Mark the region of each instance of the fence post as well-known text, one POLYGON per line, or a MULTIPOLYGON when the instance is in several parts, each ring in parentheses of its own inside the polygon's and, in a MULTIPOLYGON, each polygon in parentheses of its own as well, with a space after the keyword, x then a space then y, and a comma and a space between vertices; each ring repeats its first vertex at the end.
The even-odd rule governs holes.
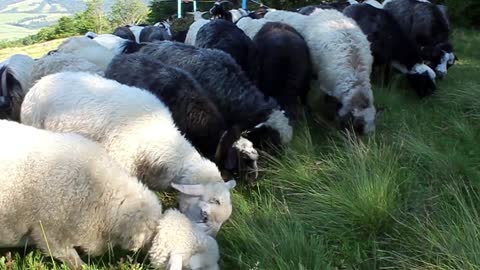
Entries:
POLYGON ((242 0, 242 9, 247 10, 247 0, 242 0))
POLYGON ((197 10, 197 1, 195 0, 193 0, 193 12, 196 12, 197 10))
POLYGON ((181 6, 181 1, 183 0, 177 0, 177 17, 180 18, 182 17, 181 6))

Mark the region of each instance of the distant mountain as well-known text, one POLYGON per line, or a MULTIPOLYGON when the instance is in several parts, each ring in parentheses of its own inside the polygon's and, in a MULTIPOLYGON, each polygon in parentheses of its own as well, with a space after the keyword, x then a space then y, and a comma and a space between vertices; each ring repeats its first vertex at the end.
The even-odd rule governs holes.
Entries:
MULTIPOLYGON (((80 12, 86 9, 86 0, 0 0, 0 40, 9 39, 18 39, 37 32, 40 28, 54 24, 60 17, 72 15, 75 13, 80 12)), ((115 0, 104 0, 104 7, 106 11, 109 11, 115 0)), ((148 3, 152 0, 142 0, 146 3, 148 3)))

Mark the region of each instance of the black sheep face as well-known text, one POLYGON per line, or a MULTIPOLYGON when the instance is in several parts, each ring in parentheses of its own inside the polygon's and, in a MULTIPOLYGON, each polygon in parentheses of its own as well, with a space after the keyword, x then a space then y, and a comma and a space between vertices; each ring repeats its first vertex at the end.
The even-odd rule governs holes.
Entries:
POLYGON ((446 76, 448 70, 454 63, 457 58, 453 51, 453 47, 450 43, 444 42, 446 43, 440 43, 433 47, 422 47, 421 49, 422 57, 425 61, 427 65, 433 69, 438 77, 442 79, 446 76))

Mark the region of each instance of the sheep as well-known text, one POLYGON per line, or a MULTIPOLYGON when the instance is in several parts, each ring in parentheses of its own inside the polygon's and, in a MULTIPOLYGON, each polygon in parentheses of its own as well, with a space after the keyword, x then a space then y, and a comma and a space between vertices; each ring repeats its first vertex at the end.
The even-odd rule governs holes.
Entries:
POLYGON ((422 97, 432 94, 436 89, 435 80, 436 76, 434 71, 423 63, 423 60, 419 50, 414 41, 406 35, 395 19, 386 11, 364 3, 352 5, 346 8, 343 13, 347 16, 355 20, 367 37, 370 42, 370 46, 374 59, 374 66, 384 66, 391 65, 406 74, 411 83, 419 96, 422 97))
POLYGON ((238 28, 240 28, 247 36, 253 40, 255 36, 265 24, 269 22, 269 21, 263 18, 258 19, 254 19, 250 17, 242 17, 236 24, 238 28))
MULTIPOLYGON (((131 53, 137 51, 142 45, 134 41, 122 38, 115 35, 109 34, 104 34, 98 35, 89 31, 85 36, 90 39, 101 45, 111 51, 115 54, 126 53, 131 53)), ((75 44, 79 43, 86 47, 93 46, 91 49, 98 50, 93 45, 88 44, 92 42, 85 41, 81 38, 75 37, 67 40, 75 44)), ((72 46, 69 47, 72 48, 72 46)))
POLYGON ((190 45, 195 45, 196 38, 197 34, 201 27, 205 25, 211 21, 206 19, 201 18, 197 20, 196 20, 190 25, 184 41, 185 44, 190 45))
MULTIPOLYGON (((98 66, 101 70, 105 71, 112 58, 115 56, 115 52, 106 48, 88 37, 73 37, 67 39, 58 47, 57 52, 62 53, 69 53, 83 58, 93 63, 98 66)), ((120 38, 119 37, 111 35, 116 38, 120 38)))
POLYGON ((173 209, 168 209, 160 219, 156 235, 154 237, 149 253, 151 264, 156 267, 164 267, 168 264, 170 270, 180 270, 185 268, 192 269, 218 270, 219 251, 217 242, 210 236, 205 234, 196 224, 192 224, 183 214, 173 209))
POLYGON ((172 37, 170 32, 169 31, 166 27, 162 25, 157 25, 159 26, 145 26, 142 30, 140 34, 139 41, 142 42, 149 42, 167 40, 171 40, 172 37))
POLYGON ((18 121, 20 114, 20 107, 24 96, 30 87, 32 68, 33 70, 34 61, 30 56, 19 54, 14 54, 2 63, 0 65, 0 118, 18 121))
POLYGON ((455 54, 452 46, 449 41, 450 29, 450 24, 448 19, 446 6, 437 5, 433 4, 428 1, 406 0, 394 0, 392 1, 385 1, 383 4, 384 9, 394 17, 407 35, 416 42, 421 49, 424 60, 428 61, 430 66, 435 69, 437 75, 441 78, 446 76, 448 67, 454 64, 455 58, 455 54))
POLYGON ((0 89, 7 95, 8 99, 12 99, 12 104, 6 104, 2 111, 5 112, 3 118, 8 118, 15 121, 19 121, 21 104, 24 96, 35 82, 44 76, 62 71, 84 71, 103 75, 104 73, 97 65, 75 55, 66 53, 59 53, 58 51, 46 55, 38 59, 34 60, 28 56, 24 55, 15 55, 11 57, 3 68, 0 68, 0 74, 4 75, 0 89))
MULTIPOLYGON (((115 56, 105 74, 105 78, 116 80, 120 83, 145 89, 151 92, 166 104, 170 109, 174 121, 179 129, 198 151, 205 157, 215 162, 219 168, 227 171, 232 174, 236 174, 240 168, 227 166, 228 162, 233 159, 236 165, 237 152, 245 152, 244 158, 248 158, 247 154, 252 152, 253 157, 258 154, 253 147, 240 148, 230 151, 234 142, 240 139, 240 132, 233 128, 228 128, 224 118, 216 106, 209 98, 197 81, 188 73, 181 69, 168 66, 144 54, 136 53, 115 56), (137 71, 132 74, 131 70, 137 71)), ((254 158, 252 168, 258 168, 254 158)))
POLYGON ((165 190, 170 186, 179 191, 179 203, 181 211, 193 221, 206 223, 210 234, 215 235, 223 224, 230 216, 232 209, 230 198, 230 190, 236 185, 234 180, 224 182, 216 165, 210 161, 202 157, 180 133, 174 124, 169 110, 161 101, 148 91, 134 87, 127 86, 92 73, 80 72, 62 72, 43 77, 33 86, 24 99, 21 110, 21 122, 36 127, 61 132, 75 132, 100 143, 107 149, 108 153, 128 171, 153 190, 165 190))
POLYGON ((317 9, 313 15, 305 16, 294 12, 282 11, 272 11, 265 14, 265 19, 289 24, 297 30, 304 38, 310 50, 311 60, 317 79, 313 81, 312 89, 309 94, 308 101, 311 107, 314 107, 322 91, 328 95, 335 97, 341 105, 337 112, 338 118, 342 126, 352 124, 355 131, 361 134, 372 134, 375 130, 376 111, 370 81, 371 68, 373 60, 369 47, 369 43, 366 37, 353 20, 334 10, 325 10, 317 9))
POLYGON ((242 17, 250 15, 247 11, 241 8, 237 9, 233 9, 233 5, 231 2, 227 1, 221 1, 219 2, 215 2, 213 7, 209 10, 210 13, 214 19, 223 19, 233 23, 235 23, 242 17))
POLYGON ((0 120, 1 156, 0 172, 3 189, 0 195, 0 247, 21 247, 33 241, 44 253, 50 254, 68 264, 71 269, 81 269, 82 262, 74 247, 80 247, 90 255, 98 256, 107 250, 108 244, 118 245, 125 249, 136 251, 146 245, 155 232, 157 221, 161 218, 162 208, 155 194, 121 168, 119 164, 112 160, 100 145, 76 134, 61 134, 36 128, 5 120, 0 120), (21 141, 21 144, 12 144, 12 141, 21 141))
POLYGON ((302 105, 306 105, 306 98, 312 76, 312 68, 309 49, 303 37, 292 27, 283 23, 273 22, 267 22, 255 36, 253 40, 258 50, 259 74, 259 88, 264 94, 275 98, 281 106, 292 116, 298 116, 296 109, 299 97, 302 105))
POLYGON ((127 40, 135 41, 135 36, 128 26, 119 26, 121 27, 117 27, 112 34, 127 40))
POLYGON ((288 119, 275 100, 264 96, 253 83, 249 81, 241 69, 230 56, 221 50, 200 48, 176 42, 164 41, 160 43, 146 45, 141 48, 140 52, 154 57, 167 65, 181 68, 189 72, 203 87, 209 98, 215 103, 226 120, 229 127, 239 125, 241 131, 248 131, 247 139, 255 137, 256 141, 252 140, 256 148, 264 141, 268 140, 277 145, 286 144, 291 140, 293 131, 288 119))
POLYGON ((201 48, 207 48, 218 49, 230 54, 233 58, 240 66, 252 82, 256 83, 258 74, 257 51, 256 47, 251 39, 240 29, 233 23, 225 20, 212 20, 200 28, 197 33, 195 43, 194 45, 201 48))

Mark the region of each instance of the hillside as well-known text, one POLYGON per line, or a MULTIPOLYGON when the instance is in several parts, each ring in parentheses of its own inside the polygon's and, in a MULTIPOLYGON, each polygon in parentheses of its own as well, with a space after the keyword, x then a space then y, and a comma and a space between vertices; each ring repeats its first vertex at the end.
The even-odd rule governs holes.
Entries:
MULTIPOLYGON (((65 16, 72 15, 77 12, 83 11, 86 7, 85 2, 87 0, 0 0, 0 40, 11 40, 18 39, 37 32, 43 27, 54 24, 60 17, 65 16)), ((109 10, 115 0, 105 0, 105 10, 109 10)), ((143 0, 147 3, 151 0, 143 0)))

